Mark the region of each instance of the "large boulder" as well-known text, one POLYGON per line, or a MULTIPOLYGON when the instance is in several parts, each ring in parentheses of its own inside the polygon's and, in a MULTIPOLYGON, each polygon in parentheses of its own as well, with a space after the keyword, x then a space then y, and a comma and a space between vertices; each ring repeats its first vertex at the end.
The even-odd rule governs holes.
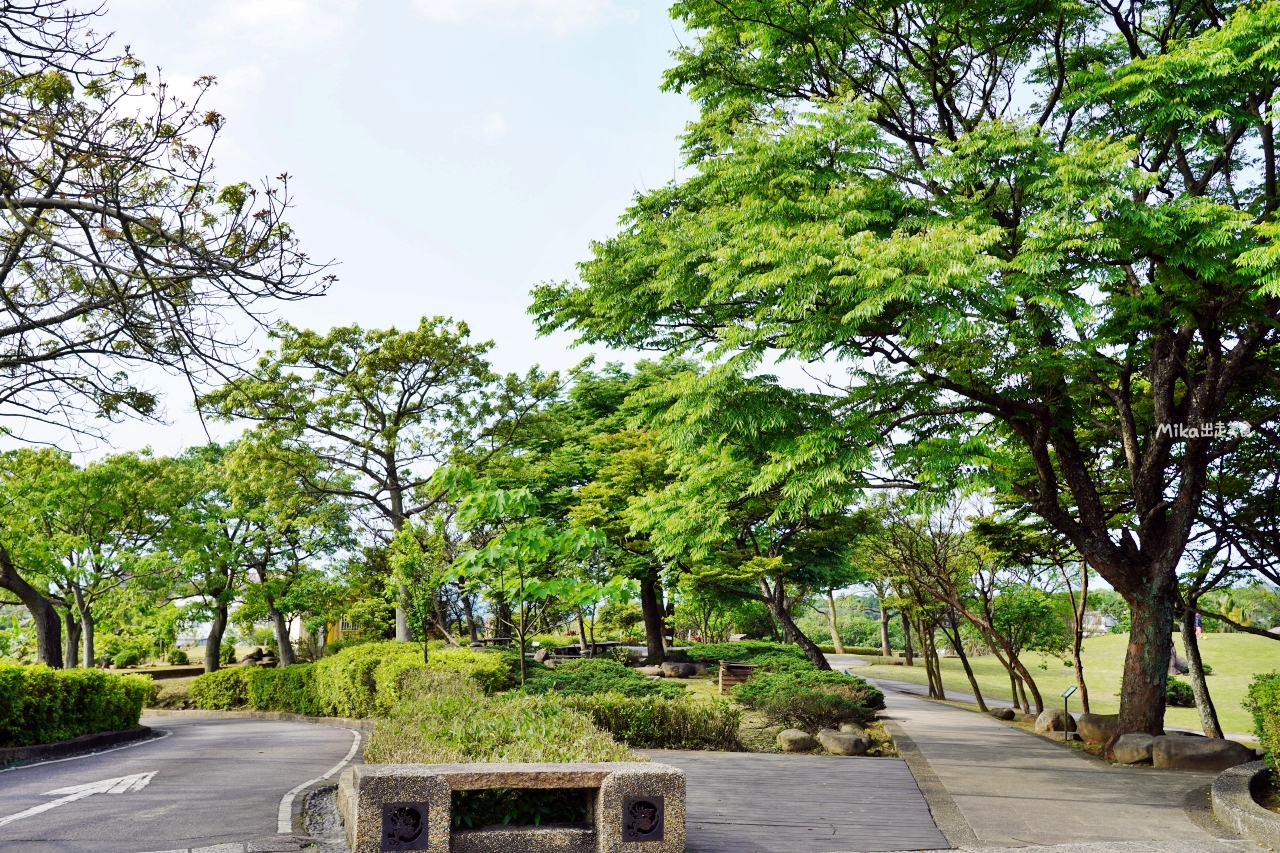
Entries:
POLYGON ((813 750, 818 746, 818 742, 807 733, 797 729, 785 729, 777 735, 777 745, 784 752, 790 753, 809 752, 813 750))
POLYGON ((1118 726, 1118 714, 1105 715, 1086 713, 1079 716, 1077 723, 1077 730, 1082 740, 1090 745, 1100 745, 1105 743, 1116 733, 1118 726))
POLYGON ((1144 733, 1127 733, 1118 738, 1113 747, 1113 755, 1116 761, 1123 764, 1134 764, 1147 761, 1152 759, 1154 736, 1144 733))
POLYGON ((1035 720, 1035 732, 1040 733, 1067 731, 1076 731, 1077 727, 1075 719, 1063 709, 1057 708, 1050 708, 1042 712, 1035 720))
POLYGON ((867 736, 865 729, 857 723, 853 722, 844 722, 839 725, 838 731, 842 733, 851 734, 863 737, 867 736))
POLYGON ((696 668, 693 664, 676 662, 663 662, 661 668, 664 676, 670 678, 688 678, 696 674, 696 668))
POLYGON ((835 755, 852 756, 865 754, 871 745, 871 739, 851 733, 840 732, 830 729, 821 729, 817 736, 817 741, 828 752, 835 755))
POLYGON ((1178 736, 1155 737, 1152 749, 1152 761, 1154 766, 1161 767, 1219 773, 1234 766, 1256 760, 1254 750, 1236 742, 1222 739, 1178 736))
POLYGON ((1008 721, 1014 720, 1015 714, 1014 710, 1011 708, 991 708, 988 712, 989 714, 997 719, 1008 721))
POLYGON ((652 677, 663 677, 665 673, 662 667, 654 665, 656 666, 641 666, 636 669, 637 672, 642 675, 652 677))

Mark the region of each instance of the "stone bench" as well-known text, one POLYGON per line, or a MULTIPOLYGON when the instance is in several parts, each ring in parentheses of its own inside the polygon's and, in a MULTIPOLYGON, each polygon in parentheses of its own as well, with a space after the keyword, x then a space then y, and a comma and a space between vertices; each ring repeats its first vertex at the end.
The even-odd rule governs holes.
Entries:
POLYGON ((426 851, 432 853, 683 853, 685 846, 685 779, 682 770, 661 763, 622 762, 589 764, 411 764, 359 765, 346 769, 339 780, 338 807, 344 821, 347 840, 352 853, 382 853, 386 851, 426 851), (579 825, 510 827, 500 826, 469 829, 453 828, 452 792, 486 789, 586 790, 589 801, 589 823, 579 825))

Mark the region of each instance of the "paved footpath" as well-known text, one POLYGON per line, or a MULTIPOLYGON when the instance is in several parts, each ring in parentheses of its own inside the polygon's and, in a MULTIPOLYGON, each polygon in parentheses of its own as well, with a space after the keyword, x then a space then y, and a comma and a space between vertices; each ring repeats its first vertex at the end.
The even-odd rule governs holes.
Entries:
POLYGON ((1216 774, 1112 765, 983 715, 913 696, 881 681, 888 710, 880 714, 915 744, 905 750, 939 825, 952 843, 966 848, 1160 841, 1205 843, 1216 848, 1227 834, 1207 813, 1207 790, 1216 774))

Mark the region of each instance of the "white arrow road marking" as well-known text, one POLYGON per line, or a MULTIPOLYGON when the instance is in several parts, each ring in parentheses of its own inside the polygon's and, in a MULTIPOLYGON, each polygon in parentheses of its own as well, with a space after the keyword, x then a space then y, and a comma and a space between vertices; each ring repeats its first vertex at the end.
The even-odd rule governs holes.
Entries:
POLYGON ((353 743, 344 759, 322 776, 302 783, 283 796, 278 812, 278 834, 288 834, 292 832, 292 804, 297 794, 312 785, 330 778, 347 764, 357 752, 361 742, 361 736, 358 730, 346 729, 354 735, 353 743))
POLYGON ((47 811, 56 807, 100 793, 117 794, 141 790, 147 786, 157 772, 137 774, 90 783, 66 787, 47 792, 44 796, 60 796, 60 798, 0 819, 0 826, 47 811))

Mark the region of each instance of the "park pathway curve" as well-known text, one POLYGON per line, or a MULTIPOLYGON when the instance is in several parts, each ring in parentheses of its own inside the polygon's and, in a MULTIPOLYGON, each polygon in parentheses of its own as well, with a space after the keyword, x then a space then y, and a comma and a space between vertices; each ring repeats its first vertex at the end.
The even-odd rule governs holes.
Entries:
POLYGON ((986 716, 911 695, 888 682, 878 682, 886 697, 887 710, 880 714, 901 742, 900 746, 930 804, 936 822, 954 845, 1004 847, 1150 841, 1214 842, 1231 836, 1207 812, 1207 792, 1215 774, 1112 765, 986 716))

